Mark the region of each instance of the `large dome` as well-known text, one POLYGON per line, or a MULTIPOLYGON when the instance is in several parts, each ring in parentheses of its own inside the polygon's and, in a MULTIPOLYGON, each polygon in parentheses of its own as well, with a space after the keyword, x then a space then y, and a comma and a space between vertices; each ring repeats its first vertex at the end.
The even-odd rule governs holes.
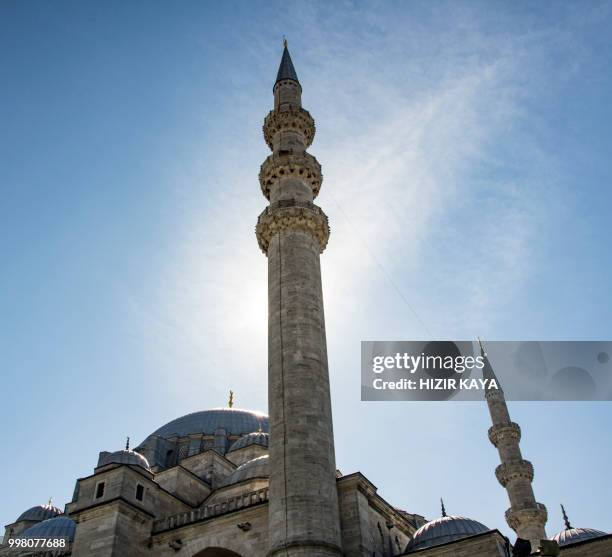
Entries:
POLYGON ((49 504, 47 505, 39 505, 32 507, 24 512, 20 515, 16 522, 23 521, 35 521, 39 522, 62 514, 62 510, 49 504))
POLYGON ((268 429, 268 415, 243 409, 225 408, 218 408, 204 411, 195 412, 178 418, 157 429, 153 434, 164 438, 183 437, 194 434, 213 435, 217 429, 224 429, 228 435, 243 435, 261 430, 267 433, 268 429))
POLYGON ((64 516, 58 516, 43 521, 28 528, 19 534, 17 538, 25 538, 29 539, 34 538, 62 538, 68 541, 73 541, 76 527, 75 521, 68 517, 64 516))
POLYGON ((411 552, 440 545, 489 531, 489 528, 477 521, 460 516, 445 516, 428 522, 416 531, 413 538, 409 543, 406 549, 407 552, 411 552))
POLYGON ((148 471, 151 471, 147 459, 142 455, 137 452, 129 450, 122 450, 111 453, 102 456, 98 465, 98 468, 109 464, 127 464, 141 467, 148 471))
POLYGON ((608 535, 606 532, 588 528, 569 528, 555 535, 551 539, 557 542, 559 546, 563 546, 586 540, 608 535))

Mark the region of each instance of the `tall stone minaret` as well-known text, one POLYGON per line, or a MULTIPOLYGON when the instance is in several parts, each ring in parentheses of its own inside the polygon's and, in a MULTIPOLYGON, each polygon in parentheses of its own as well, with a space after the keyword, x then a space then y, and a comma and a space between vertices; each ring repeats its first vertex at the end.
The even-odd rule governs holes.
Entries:
POLYGON ((301 87, 285 42, 280 66, 274 88, 274 108, 265 119, 263 129, 265 141, 272 151, 261 167, 259 178, 263 194, 271 202, 259 217, 256 230, 259 245, 268 258, 269 334, 269 388, 270 460, 269 519, 270 556, 337 556, 341 554, 339 517, 324 316, 319 255, 326 246, 329 234, 327 216, 313 202, 319 191, 322 179, 320 164, 306 150, 313 141, 315 126, 311 115, 301 107, 301 87))
MULTIPOLYGON (((546 539, 545 526, 547 519, 547 511, 544 505, 536 501, 531 483, 534 476, 534 471, 532 463, 523 459, 520 448, 521 429, 517 423, 511 421, 503 391, 501 387, 487 390, 485 396, 493 424, 488 433, 490 441, 498 450, 501 463, 496 469, 495 473, 499 482, 507 491, 511 507, 505 512, 508 525, 515 531, 518 537, 530 541, 533 551, 537 550, 542 539, 546 539)), ((481 355, 484 359, 483 378, 488 379, 494 379, 499 383, 490 364, 482 343, 480 343, 481 355)))

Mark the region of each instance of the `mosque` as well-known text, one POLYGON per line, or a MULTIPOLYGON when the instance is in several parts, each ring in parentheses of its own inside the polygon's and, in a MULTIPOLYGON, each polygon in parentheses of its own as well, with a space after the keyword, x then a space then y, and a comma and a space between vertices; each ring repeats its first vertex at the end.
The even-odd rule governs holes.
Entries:
MULTIPOLYGON (((274 106, 265 119, 262 133, 272 152, 262 165, 259 177, 262 193, 270 203, 257 219, 256 233, 259 245, 268 259, 269 331, 268 385, 269 415, 228 406, 184 415, 156 429, 134 448, 100 453, 91 475, 77 479, 72 499, 63 510, 49 504, 35 506, 15 515, 15 521, 6 526, 0 556, 146 557, 303 557, 384 557, 417 555, 421 557, 477 557, 543 555, 612 557, 612 534, 587 528, 573 528, 563 509, 566 527, 552 537, 546 533, 547 509, 535 499, 531 483, 535 472, 531 463, 523 458, 520 449, 521 429, 510 417, 502 389, 487 390, 486 398, 492 421, 488 437, 498 451, 501 462, 494 473, 511 501, 505 519, 517 536, 509 540, 494 526, 502 517, 490 517, 486 524, 463 516, 448 515, 442 503, 441 516, 432 520, 389 504, 362 473, 343 474, 335 466, 325 327, 319 257, 330 238, 327 217, 314 202, 322 183, 321 165, 306 151, 315 136, 314 120, 301 104, 302 89, 286 44, 273 90, 274 106)), ((481 345, 485 378, 496 377, 481 345)))

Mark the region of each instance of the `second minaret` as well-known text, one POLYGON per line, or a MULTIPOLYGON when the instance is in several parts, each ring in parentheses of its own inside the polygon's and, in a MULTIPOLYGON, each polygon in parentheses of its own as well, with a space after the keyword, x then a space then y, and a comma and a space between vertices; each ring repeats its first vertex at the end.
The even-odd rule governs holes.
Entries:
MULTIPOLYGON (((503 391, 500 387, 487 390, 485 396, 493 424, 488 433, 491 443, 497 448, 501 463, 496 469, 495 474, 500 484, 506 489, 510 502, 510 507, 506 512, 506 519, 509 526, 515 531, 519 538, 529 540, 533 551, 537 550, 541 540, 546 539, 545 525, 547 520, 547 511, 544 505, 536 501, 532 486, 534 471, 532 464, 523 458, 520 448, 521 429, 517 423, 511 421, 503 391)), ((483 377, 487 379, 494 379, 499 384, 485 351, 481 342, 481 355, 484 359, 483 377)))
POLYGON ((268 380, 270 430, 269 555, 298 556, 336 556, 341 554, 339 515, 323 302, 319 256, 326 246, 329 235, 327 217, 313 201, 319 191, 322 179, 320 164, 306 150, 313 140, 315 129, 313 118, 301 105, 301 88, 286 43, 274 88, 274 108, 264 120, 264 138, 273 152, 262 165, 259 178, 263 194, 271 202, 259 217, 256 230, 259 245, 268 258, 269 349, 268 380))

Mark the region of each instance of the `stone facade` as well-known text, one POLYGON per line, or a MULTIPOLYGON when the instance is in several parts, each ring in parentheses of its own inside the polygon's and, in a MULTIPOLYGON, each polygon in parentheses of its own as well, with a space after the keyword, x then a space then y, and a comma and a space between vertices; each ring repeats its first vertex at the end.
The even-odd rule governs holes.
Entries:
POLYGON ((560 553, 561 557, 608 557, 612 556, 612 534, 604 537, 579 542, 562 547, 560 553))
MULTIPOLYGON (((254 477, 210 491, 203 480, 193 475, 181 464, 154 474, 130 464, 113 464, 97 469, 94 475, 79 479, 74 501, 67 505, 66 511, 77 523, 76 536, 66 555, 100 557, 154 555, 158 556, 175 555, 195 556, 204 551, 206 555, 224 555, 221 549, 245 556, 266 556, 269 552, 269 477, 254 477), (199 493, 199 501, 189 501, 183 496, 188 486, 193 489, 192 497, 199 493), (137 499, 137 485, 144 486, 142 500, 137 499), (103 482, 105 487, 102 496, 97 497, 98 486, 103 482)), ((360 474, 333 478, 340 501, 341 531, 343 554, 355 556, 387 555, 390 534, 397 555, 423 521, 423 517, 402 512, 391 506, 378 495, 376 487, 360 474), (382 526, 385 536, 383 548, 377 535, 382 526)), ((192 468, 206 470, 212 450, 190 458, 192 468), (200 459, 202 466, 194 465, 194 459, 200 459)), ((214 478, 221 485, 223 477, 214 478)), ((0 550, 0 555, 7 554, 6 550, 0 550)), ((316 486, 312 486, 313 493, 317 492, 316 486)))

